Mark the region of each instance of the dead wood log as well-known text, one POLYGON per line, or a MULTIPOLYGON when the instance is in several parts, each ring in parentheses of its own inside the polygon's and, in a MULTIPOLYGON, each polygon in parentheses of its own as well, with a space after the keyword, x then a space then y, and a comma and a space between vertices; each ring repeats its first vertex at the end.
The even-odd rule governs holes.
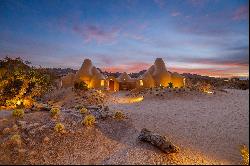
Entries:
POLYGON ((144 127, 141 131, 141 132, 138 138, 139 138, 139 140, 143 141, 148 142, 157 147, 161 150, 165 152, 166 153, 175 153, 179 152, 179 147, 178 147, 171 142, 164 136, 158 135, 160 134, 153 133, 147 129, 145 128, 144 127))

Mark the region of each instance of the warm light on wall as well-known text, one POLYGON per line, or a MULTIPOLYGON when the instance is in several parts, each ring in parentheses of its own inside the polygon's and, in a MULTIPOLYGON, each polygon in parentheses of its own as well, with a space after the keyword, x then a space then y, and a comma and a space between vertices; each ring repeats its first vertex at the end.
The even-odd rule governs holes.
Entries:
POLYGON ((104 86, 104 80, 101 80, 101 86, 104 86))
POLYGON ((140 82, 140 86, 143 86, 143 80, 138 81, 140 82))
POLYGON ((21 101, 19 99, 16 104, 19 105, 21 105, 21 101))

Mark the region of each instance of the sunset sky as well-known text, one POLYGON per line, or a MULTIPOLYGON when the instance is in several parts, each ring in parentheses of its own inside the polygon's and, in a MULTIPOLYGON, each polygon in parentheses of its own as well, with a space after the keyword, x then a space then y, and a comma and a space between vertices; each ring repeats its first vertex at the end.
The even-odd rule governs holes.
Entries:
POLYGON ((171 71, 195 73, 204 75, 228 77, 233 76, 248 76, 249 70, 249 1, 241 0, 131 0, 78 0, 50 0, 46 1, 42 0, 0 0, 0 59, 6 56, 15 57, 19 56, 25 60, 29 60, 35 65, 40 65, 44 67, 57 67, 78 69, 85 58, 90 58, 93 62, 95 66, 107 71, 136 72, 149 67, 157 57, 163 58, 167 66, 167 69, 171 71))

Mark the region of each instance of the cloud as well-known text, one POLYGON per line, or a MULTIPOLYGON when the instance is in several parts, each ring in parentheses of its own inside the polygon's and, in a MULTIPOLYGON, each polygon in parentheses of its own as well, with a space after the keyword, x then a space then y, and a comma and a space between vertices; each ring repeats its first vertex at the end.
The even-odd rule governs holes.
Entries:
POLYGON ((185 68, 171 67, 173 68, 169 68, 169 71, 180 73, 189 73, 202 75, 209 76, 224 77, 241 76, 249 76, 247 71, 239 68, 223 69, 205 68, 199 68, 193 69, 189 68, 185 68))
POLYGON ((166 3, 166 0, 154 0, 155 4, 160 8, 161 8, 161 9, 165 7, 166 3))
POLYGON ((176 12, 172 12, 171 15, 171 16, 176 17, 176 16, 180 16, 182 14, 180 12, 174 11, 176 12))
POLYGON ((249 7, 244 5, 245 6, 242 6, 238 8, 237 9, 234 13, 232 19, 238 21, 244 20, 248 20, 249 16, 249 7))
POLYGON ((86 43, 93 42, 93 41, 99 43, 112 42, 117 38, 119 31, 120 30, 116 28, 112 28, 109 30, 105 30, 107 29, 102 28, 99 26, 88 24, 90 25, 76 25, 73 27, 73 31, 82 36, 84 40, 86 43))

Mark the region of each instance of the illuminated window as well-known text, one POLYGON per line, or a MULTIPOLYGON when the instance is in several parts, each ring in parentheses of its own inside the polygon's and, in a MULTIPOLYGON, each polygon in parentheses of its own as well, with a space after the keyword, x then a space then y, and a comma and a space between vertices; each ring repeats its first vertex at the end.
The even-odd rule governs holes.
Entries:
POLYGON ((143 86, 143 81, 142 80, 138 81, 140 82, 140 86, 143 86))
POLYGON ((104 86, 104 80, 101 80, 101 86, 104 86))

